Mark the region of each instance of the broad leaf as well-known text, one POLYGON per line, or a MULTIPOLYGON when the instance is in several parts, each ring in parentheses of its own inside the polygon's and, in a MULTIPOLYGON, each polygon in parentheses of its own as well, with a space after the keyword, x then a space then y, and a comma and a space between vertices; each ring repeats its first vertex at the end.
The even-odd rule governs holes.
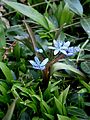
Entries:
POLYGON ((69 117, 65 116, 64 116, 57 114, 58 120, 71 120, 69 117))
POLYGON ((2 62, 0 62, 0 68, 5 76, 8 82, 12 82, 10 81, 13 80, 13 77, 11 72, 9 68, 2 62))
POLYGON ((86 19, 84 18, 80 20, 80 22, 83 28, 86 32, 87 33, 89 38, 90 38, 90 18, 86 19))
POLYGON ((36 10, 30 6, 25 5, 20 3, 14 2, 10 2, 3 0, 2 1, 17 11, 30 18, 36 22, 44 27, 44 28, 49 29, 48 26, 47 19, 46 21, 45 17, 36 10))
POLYGON ((63 104, 67 103, 66 102, 67 95, 70 87, 70 85, 63 91, 62 92, 59 97, 60 102, 63 104))
POLYGON ((51 113, 51 109, 49 105, 43 100, 41 100, 40 105, 42 113, 43 112, 47 112, 49 115, 51 113))
POLYGON ((81 109, 76 107, 71 106, 69 107, 68 108, 68 114, 75 116, 80 118, 85 119, 87 120, 88 118, 87 114, 81 109))
POLYGON ((70 9, 77 14, 81 16, 83 15, 83 8, 79 0, 64 0, 66 4, 67 3, 68 4, 70 9))
POLYGON ((89 62, 85 61, 87 62, 82 62, 81 64, 81 68, 85 73, 90 74, 90 62, 89 62))
POLYGON ((83 73, 77 69, 70 65, 64 64, 66 63, 60 63, 59 62, 55 63, 52 67, 51 72, 52 73, 58 70, 64 69, 69 70, 80 75, 80 76, 85 77, 83 73))
POLYGON ((54 96, 55 103, 58 110, 61 115, 63 115, 63 107, 61 102, 54 96))

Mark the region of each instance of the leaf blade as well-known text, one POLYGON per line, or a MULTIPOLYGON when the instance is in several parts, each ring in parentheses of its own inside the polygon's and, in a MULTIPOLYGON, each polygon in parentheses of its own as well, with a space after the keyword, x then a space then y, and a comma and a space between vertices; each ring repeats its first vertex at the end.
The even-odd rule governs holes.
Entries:
POLYGON ((11 80, 14 80, 13 76, 9 68, 2 62, 0 62, 0 68, 4 74, 8 82, 11 82, 11 80))
POLYGON ((41 14, 36 10, 30 6, 25 5, 20 3, 14 2, 10 2, 3 0, 3 2, 7 4, 9 6, 21 13, 26 16, 30 18, 41 25, 46 29, 48 30, 49 29, 47 21, 43 15, 41 14))
POLYGON ((70 65, 64 64, 66 63, 60 63, 58 62, 54 64, 51 69, 51 73, 53 73, 58 70, 63 69, 69 70, 80 75, 80 76, 85 77, 85 76, 82 72, 70 65))
POLYGON ((67 3, 68 4, 70 9, 77 14, 81 16, 83 15, 83 8, 79 0, 64 0, 66 4, 67 3))

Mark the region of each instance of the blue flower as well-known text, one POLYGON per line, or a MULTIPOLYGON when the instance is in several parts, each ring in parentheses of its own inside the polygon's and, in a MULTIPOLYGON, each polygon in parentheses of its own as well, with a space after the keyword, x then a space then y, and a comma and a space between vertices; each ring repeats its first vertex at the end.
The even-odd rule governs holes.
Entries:
POLYGON ((35 50, 35 51, 39 53, 43 53, 43 50, 36 47, 35 50))
POLYGON ((80 51, 80 48, 78 47, 68 47, 70 46, 70 42, 69 41, 65 42, 59 41, 54 40, 53 42, 54 44, 54 48, 53 46, 47 47, 50 49, 54 50, 54 55, 58 54, 60 52, 66 55, 67 56, 71 56, 75 54, 75 53, 80 51))
POLYGON ((67 54, 66 51, 70 45, 70 42, 69 41, 65 42, 59 41, 54 40, 53 42, 54 46, 55 47, 51 46, 47 48, 54 50, 54 55, 58 54, 60 52, 64 54, 67 54))
POLYGON ((66 50, 66 54, 64 55, 71 56, 75 54, 75 53, 80 51, 80 48, 78 47, 70 47, 66 50))
POLYGON ((29 61, 32 65, 34 69, 44 70, 45 68, 46 63, 47 65, 48 59, 48 58, 45 59, 41 62, 36 55, 34 58, 34 61, 32 60, 29 61))

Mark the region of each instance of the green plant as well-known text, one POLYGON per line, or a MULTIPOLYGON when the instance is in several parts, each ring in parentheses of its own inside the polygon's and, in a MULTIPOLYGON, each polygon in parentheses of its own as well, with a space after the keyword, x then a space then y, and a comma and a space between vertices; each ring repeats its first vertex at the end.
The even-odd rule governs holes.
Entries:
POLYGON ((86 120, 90 119, 89 110, 90 104, 89 100, 90 88, 89 79, 90 75, 89 66, 90 65, 89 58, 89 52, 90 26, 90 14, 86 12, 88 10, 83 11, 84 7, 88 6, 89 0, 83 1, 76 0, 53 1, 49 0, 42 3, 38 3, 42 1, 35 1, 29 0, 22 4, 18 2, 13 2, 2 0, 4 4, 5 12, 0 12, 4 14, 1 18, 6 17, 10 23, 10 27, 6 27, 6 22, 2 19, 0 22, 1 29, 0 52, 1 57, 0 61, 0 69, 1 67, 0 76, 0 118, 4 120, 4 119, 8 118, 8 120, 20 119, 21 120, 45 120, 49 119, 54 120, 86 120), (42 4, 40 10, 38 6, 42 4), (34 6, 33 3, 37 3, 34 6), (7 10, 9 13, 5 13, 7 10), (11 11, 14 9, 16 11, 11 11))

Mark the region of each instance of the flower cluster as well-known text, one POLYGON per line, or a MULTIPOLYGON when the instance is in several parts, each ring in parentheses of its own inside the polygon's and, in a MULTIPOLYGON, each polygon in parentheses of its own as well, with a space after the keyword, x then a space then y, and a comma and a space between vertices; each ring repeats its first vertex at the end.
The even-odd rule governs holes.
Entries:
POLYGON ((57 55, 59 52, 65 54, 67 56, 72 56, 73 55, 81 49, 78 47, 68 47, 70 46, 70 42, 68 40, 67 42, 57 41, 55 40, 53 41, 54 47, 53 46, 49 46, 48 48, 54 50, 54 55, 57 55))
MULTIPOLYGON (((67 56, 72 56, 73 55, 81 49, 78 47, 70 47, 70 42, 69 41, 65 42, 59 41, 54 40, 53 42, 54 46, 50 46, 47 48, 54 50, 54 55, 57 55, 58 53, 62 53, 67 56)), ((37 56, 35 56, 34 59, 34 61, 32 60, 29 61, 32 65, 34 69, 44 70, 45 68, 46 63, 47 65, 48 59, 48 58, 45 59, 41 62, 37 56)), ((41 53, 43 53, 43 50, 38 48, 35 48, 35 51, 41 53)))

